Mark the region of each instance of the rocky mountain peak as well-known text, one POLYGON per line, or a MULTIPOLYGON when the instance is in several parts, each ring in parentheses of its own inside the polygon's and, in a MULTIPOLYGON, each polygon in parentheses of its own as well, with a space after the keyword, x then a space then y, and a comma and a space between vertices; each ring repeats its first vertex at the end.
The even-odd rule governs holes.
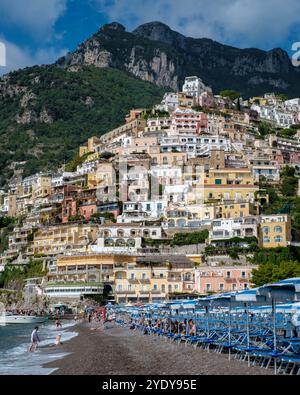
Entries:
POLYGON ((133 31, 133 34, 154 41, 160 41, 173 46, 177 47, 180 42, 184 41, 185 37, 179 33, 173 31, 170 27, 165 24, 161 22, 156 21, 141 25, 133 31))
POLYGON ((113 23, 106 24, 101 27, 100 31, 105 32, 103 31, 112 30, 123 32, 127 31, 126 30, 126 28, 121 24, 117 22, 111 22, 113 23))
POLYGON ((163 23, 156 21, 141 25, 132 32, 127 32, 124 26, 117 22, 104 25, 97 33, 83 43, 73 52, 58 60, 56 64, 73 72, 79 71, 86 66, 94 66, 100 68, 115 68, 128 72, 141 79, 175 91, 181 88, 186 76, 196 75, 203 79, 216 92, 228 88, 238 90, 244 97, 261 94, 273 90, 291 95, 298 95, 300 83, 299 78, 300 69, 293 66, 286 51, 278 48, 268 51, 259 50, 254 48, 242 49, 224 45, 210 39, 187 37, 173 30, 163 23))

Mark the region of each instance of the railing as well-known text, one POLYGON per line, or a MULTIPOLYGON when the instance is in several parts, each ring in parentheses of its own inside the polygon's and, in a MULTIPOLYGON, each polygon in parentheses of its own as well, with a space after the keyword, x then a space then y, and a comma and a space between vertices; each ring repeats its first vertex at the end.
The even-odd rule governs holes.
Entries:
POLYGON ((168 277, 164 275, 165 276, 153 275, 152 274, 151 279, 165 279, 168 277))
POLYGON ((116 294, 125 295, 136 295, 136 292, 131 290, 116 290, 115 292, 116 294))
POLYGON ((235 278, 229 277, 225 277, 224 280, 228 282, 237 282, 237 279, 235 278))

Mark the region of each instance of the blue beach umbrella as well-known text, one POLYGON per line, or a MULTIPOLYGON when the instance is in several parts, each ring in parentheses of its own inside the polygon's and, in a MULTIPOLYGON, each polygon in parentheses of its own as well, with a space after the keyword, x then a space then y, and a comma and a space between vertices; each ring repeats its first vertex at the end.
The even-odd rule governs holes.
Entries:
POLYGON ((250 335, 249 314, 249 304, 253 305, 264 304, 266 303, 266 297, 262 295, 258 295, 258 288, 253 288, 255 289, 249 289, 238 292, 233 296, 233 299, 236 304, 240 304, 243 303, 245 307, 246 317, 246 323, 247 343, 247 347, 246 351, 248 359, 248 366, 250 366, 250 335))
POLYGON ((277 337, 276 330, 277 332, 276 311, 276 302, 282 302, 280 303, 288 302, 292 302, 296 301, 299 296, 300 292, 300 279, 298 278, 281 281, 273 284, 268 284, 258 288, 258 294, 264 296, 271 301, 272 306, 273 326, 273 340, 274 370, 275 376, 277 373, 277 361, 276 356, 279 354, 277 348, 277 337))

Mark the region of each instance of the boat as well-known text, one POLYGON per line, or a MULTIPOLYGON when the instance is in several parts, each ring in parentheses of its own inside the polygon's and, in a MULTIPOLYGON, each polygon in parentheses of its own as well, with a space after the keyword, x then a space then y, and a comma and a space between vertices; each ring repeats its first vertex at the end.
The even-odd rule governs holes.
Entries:
POLYGON ((37 316, 19 315, 15 315, 6 313, 2 315, 0 315, 0 325, 15 324, 37 324, 42 323, 48 320, 48 316, 37 316))

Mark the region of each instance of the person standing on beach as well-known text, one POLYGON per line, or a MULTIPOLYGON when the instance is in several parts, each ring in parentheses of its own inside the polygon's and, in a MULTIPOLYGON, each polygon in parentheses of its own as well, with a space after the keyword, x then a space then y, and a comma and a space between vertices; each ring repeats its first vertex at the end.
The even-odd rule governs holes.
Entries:
POLYGON ((36 326, 31 335, 31 344, 29 350, 29 352, 32 352, 36 350, 38 345, 38 343, 40 340, 37 332, 38 332, 39 327, 37 326, 36 326))

